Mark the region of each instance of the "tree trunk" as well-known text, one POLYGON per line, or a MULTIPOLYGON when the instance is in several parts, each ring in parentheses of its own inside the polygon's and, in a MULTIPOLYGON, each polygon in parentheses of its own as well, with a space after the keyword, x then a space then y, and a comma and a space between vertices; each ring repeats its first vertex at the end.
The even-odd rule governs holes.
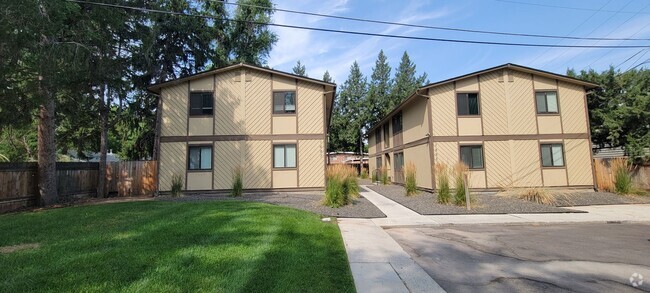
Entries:
POLYGON ((39 106, 38 144, 38 184, 40 197, 39 201, 41 205, 50 205, 56 203, 58 199, 56 171, 56 163, 55 122, 55 99, 51 93, 41 85, 40 89, 44 103, 39 106))
POLYGON ((106 96, 108 95, 107 90, 105 84, 101 88, 101 93, 99 111, 100 109, 100 154, 98 175, 97 196, 98 198, 102 198, 106 197, 106 183, 107 161, 108 137, 108 122, 109 108, 108 104, 110 100, 106 96))

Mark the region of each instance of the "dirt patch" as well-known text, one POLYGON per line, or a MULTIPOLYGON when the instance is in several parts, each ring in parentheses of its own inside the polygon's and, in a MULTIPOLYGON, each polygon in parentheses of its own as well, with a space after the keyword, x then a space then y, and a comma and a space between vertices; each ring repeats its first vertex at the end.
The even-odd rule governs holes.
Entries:
POLYGON ((6 246, 0 247, 0 254, 8 254, 13 253, 19 251, 31 249, 35 249, 40 247, 40 243, 27 243, 25 244, 21 244, 9 246, 6 246))

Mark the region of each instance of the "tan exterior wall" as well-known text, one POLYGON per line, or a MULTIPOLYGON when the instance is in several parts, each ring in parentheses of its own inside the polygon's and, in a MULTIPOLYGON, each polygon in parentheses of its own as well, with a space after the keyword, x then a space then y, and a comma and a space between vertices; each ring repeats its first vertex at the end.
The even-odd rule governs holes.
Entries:
POLYGON ((590 167, 592 163, 591 158, 591 147, 589 141, 586 139, 566 139, 564 143, 566 162, 569 184, 572 185, 593 185, 593 179, 592 170, 590 167))
POLYGON ((212 190, 212 171, 201 171, 199 172, 188 172, 187 177, 187 190, 212 190))
POLYGON ((478 78, 477 76, 473 76, 468 78, 456 81, 456 91, 459 92, 478 92, 479 90, 479 85, 478 78))
POLYGON ((244 188, 249 189, 271 188, 272 147, 271 141, 245 141, 246 149, 246 165, 243 171, 244 188))
POLYGON ((456 105, 455 106, 456 101, 453 84, 447 84, 429 89, 430 100, 432 112, 432 136, 453 136, 457 135, 456 105))
POLYGON ((171 190, 173 178, 176 175, 181 177, 183 182, 183 187, 186 187, 185 179, 186 163, 186 144, 182 142, 176 143, 161 143, 160 146, 159 173, 159 191, 167 191, 171 190))
MULTIPOLYGON (((427 144, 426 144, 404 149, 404 157, 405 165, 409 161, 414 163, 416 167, 416 177, 417 185, 424 188, 432 188, 431 183, 431 166, 429 152, 429 148, 427 144)), ((375 161, 370 163, 375 164, 375 161)), ((372 159, 368 160, 372 162, 372 159)))
POLYGON ((177 85, 171 86, 162 90, 161 95, 162 101, 163 101, 161 117, 162 122, 161 125, 161 136, 178 136, 187 134, 187 127, 188 103, 187 99, 188 93, 188 83, 182 83, 177 85))
POLYGON ((376 137, 375 139, 374 130, 372 134, 371 132, 368 136, 368 152, 371 154, 373 154, 377 152, 377 148, 375 142, 376 137))
POLYGON ((563 133, 588 133, 588 128, 584 100, 584 90, 579 86, 563 82, 559 82, 558 98, 560 106, 560 110, 562 121, 563 133))
POLYGON ((512 158, 510 154, 510 141, 486 141, 484 144, 484 149, 487 183, 487 187, 494 188, 508 187, 513 185, 512 167, 512 158))
POLYGON ((215 94, 214 111, 216 119, 214 119, 215 127, 215 134, 220 135, 240 135, 245 133, 245 101, 241 101, 244 94, 244 83, 241 82, 243 70, 234 70, 215 75, 215 94))
POLYGON ((482 135, 482 120, 480 117, 472 118, 467 117, 458 118, 458 135, 463 136, 478 136, 482 135))
POLYGON ((200 118, 189 118, 189 136, 196 135, 213 135, 213 117, 202 117, 200 118))
POLYGON ((561 119, 559 115, 547 116, 543 116, 537 115, 537 119, 539 134, 558 134, 562 133, 562 128, 561 119))
POLYGON ((541 165, 539 153, 539 144, 537 140, 518 140, 516 141, 510 141, 511 162, 513 182, 512 183, 514 187, 542 186, 541 165))
POLYGON ((213 91, 214 89, 214 76, 207 76, 198 79, 192 80, 190 82, 190 91, 213 91))
POLYGON ((273 116, 272 120, 273 130, 273 134, 297 134, 297 119, 295 115, 291 115, 289 116, 273 116))
POLYGON ((503 77, 501 71, 497 71, 480 76, 481 96, 480 94, 481 112, 483 125, 484 135, 493 135, 504 134, 505 130, 508 129, 508 104, 506 96, 506 91, 502 81, 500 83, 499 79, 503 77))
POLYGON ((298 187, 298 171, 294 169, 294 170, 272 170, 273 184, 273 188, 293 188, 298 187))
POLYGON ((553 169, 549 168, 545 168, 541 170, 543 175, 544 186, 551 187, 563 186, 567 186, 567 175, 566 168, 561 168, 553 169))
POLYGON ((504 82, 506 88, 506 92, 508 115, 508 126, 509 132, 504 134, 512 134, 516 135, 523 134, 537 134, 536 124, 535 126, 536 117, 535 100, 532 82, 532 78, 530 74, 510 70, 509 73, 512 77, 513 81, 506 79, 504 82))
POLYGON ((325 117, 324 110, 324 101, 323 96, 324 90, 322 85, 298 81, 297 102, 298 130, 300 134, 317 134, 324 133, 324 121, 325 117))
POLYGON ((270 134, 271 130, 272 100, 271 75, 267 73, 255 71, 246 72, 251 80, 246 82, 245 91, 245 116, 246 134, 253 135, 266 134, 270 134))
POLYGON ((429 131, 428 128, 428 120, 427 105, 428 99, 422 98, 418 98, 413 103, 402 110, 402 121, 403 126, 402 139, 405 144, 426 137, 429 131))
MULTIPOLYGON (((436 164, 445 164, 449 170, 453 170, 454 166, 458 163, 459 159, 459 154, 458 152, 459 148, 459 144, 456 142, 434 142, 434 155, 436 164)), ((450 187, 455 187, 455 183, 450 175, 450 187)))
POLYGON ((246 166, 243 160, 246 156, 245 151, 245 145, 243 141, 214 141, 213 156, 214 157, 213 164, 213 183, 214 189, 231 189, 235 170, 240 167, 243 172, 246 166))
POLYGON ((298 144, 298 151, 299 183, 300 187, 321 187, 325 185, 325 170, 324 165, 325 155, 324 140, 300 140, 298 144))

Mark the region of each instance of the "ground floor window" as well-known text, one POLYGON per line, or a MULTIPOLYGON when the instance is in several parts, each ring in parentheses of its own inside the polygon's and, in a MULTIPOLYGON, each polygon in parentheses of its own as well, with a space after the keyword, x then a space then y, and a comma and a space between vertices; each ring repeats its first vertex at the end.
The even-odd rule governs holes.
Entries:
POLYGON ((471 169, 481 169, 484 167, 483 152, 483 145, 472 145, 470 146, 461 146, 460 151, 461 161, 471 169))
POLYGON ((212 146, 208 146, 202 145, 204 146, 189 146, 188 151, 189 155, 188 166, 188 170, 212 170, 212 146))
POLYGON ((274 168, 296 168, 296 144, 284 144, 282 145, 274 145, 273 147, 274 165, 273 163, 274 168))
POLYGON ((564 165, 563 145, 559 143, 554 144, 541 144, 540 149, 541 147, 541 151, 542 165, 544 167, 563 167, 564 165))
POLYGON ((403 152, 399 152, 401 153, 395 153, 394 156, 394 164, 395 168, 394 168, 396 172, 401 172, 402 168, 403 170, 404 162, 404 156, 403 152))

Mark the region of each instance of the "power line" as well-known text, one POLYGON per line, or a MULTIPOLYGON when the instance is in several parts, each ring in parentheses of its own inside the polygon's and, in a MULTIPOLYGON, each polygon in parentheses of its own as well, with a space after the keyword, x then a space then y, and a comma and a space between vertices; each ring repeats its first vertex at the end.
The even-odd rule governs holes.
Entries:
POLYGON ((530 37, 541 38, 564 39, 587 40, 614 41, 646 41, 650 39, 646 38, 639 38, 635 39, 631 38, 611 38, 589 37, 564 36, 554 35, 531 34, 477 30, 457 28, 423 25, 412 24, 396 22, 377 20, 361 18, 333 15, 302 11, 271 7, 249 4, 223 2, 223 4, 273 10, 276 11, 297 14, 330 18, 352 21, 372 23, 378 24, 393 25, 417 28, 464 32, 473 33, 511 36, 530 37))
POLYGON ((642 55, 638 58, 625 70, 626 72, 632 69, 638 68, 637 67, 647 63, 649 59, 636 65, 633 64, 635 64, 645 56, 648 51, 647 49, 642 55))
MULTIPOLYGON (((573 10, 592 11, 596 11, 614 13, 635 14, 638 12, 634 11, 626 11, 604 10, 600 10, 589 8, 572 7, 555 5, 543 4, 526 2, 507 0, 495 0, 495 1, 507 3, 511 3, 525 5, 534 6, 545 7, 556 8, 573 10)), ((650 13, 646 12, 642 14, 650 14, 650 13)))
POLYGON ((639 54, 644 51, 648 49, 642 49, 640 50, 636 53, 631 56, 624 61, 617 65, 615 68, 616 69, 639 54))
POLYGON ((458 43, 488 45, 510 46, 531 47, 546 47, 569 48, 592 48, 596 49, 615 48, 619 49, 632 48, 650 48, 650 45, 621 45, 617 46, 607 45, 561 45, 545 44, 523 43, 497 42, 458 39, 436 38, 386 34, 356 31, 342 30, 292 25, 260 22, 247 20, 238 20, 227 18, 221 18, 213 16, 170 11, 146 8, 104 3, 83 1, 81 0, 66 0, 69 2, 124 9, 153 13, 157 13, 191 17, 196 17, 208 19, 216 19, 234 22, 244 22, 252 24, 273 26, 278 27, 306 30, 334 33, 379 37, 401 39, 428 41, 458 43))

